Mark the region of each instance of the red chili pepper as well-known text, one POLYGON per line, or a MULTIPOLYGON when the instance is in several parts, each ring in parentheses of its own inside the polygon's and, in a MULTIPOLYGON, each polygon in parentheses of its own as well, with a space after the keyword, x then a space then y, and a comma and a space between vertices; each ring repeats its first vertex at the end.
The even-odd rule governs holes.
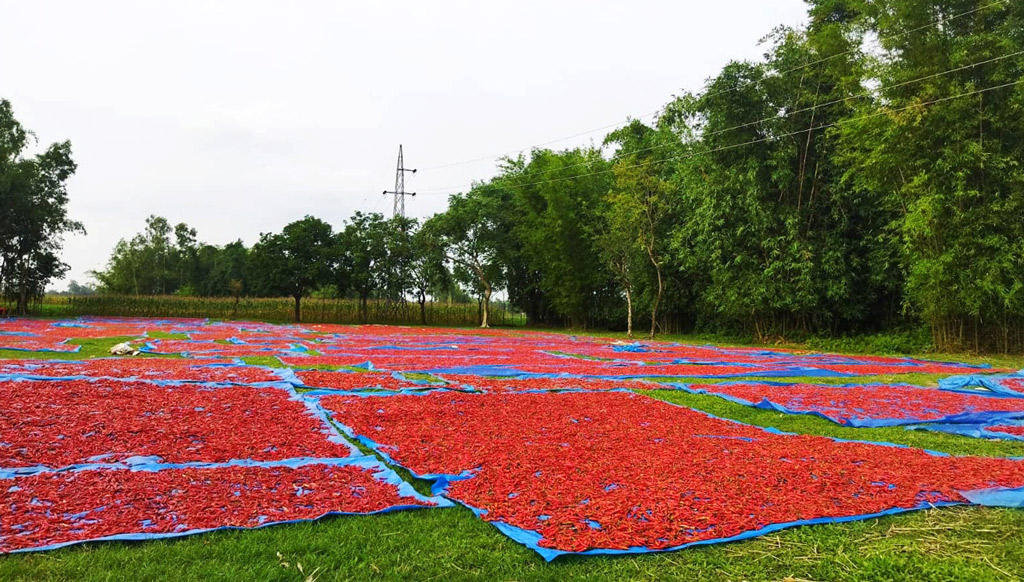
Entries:
POLYGON ((633 394, 597 393, 437 394, 356 398, 336 395, 320 399, 338 421, 388 447, 393 459, 417 473, 458 474, 475 469, 474 478, 451 482, 449 496, 487 511, 482 519, 502 521, 541 533, 541 546, 573 551, 590 548, 623 549, 639 545, 660 549, 700 540, 724 538, 771 524, 822 517, 852 516, 945 501, 965 502, 957 491, 995 486, 1018 487, 1024 484, 1024 463, 1007 459, 939 457, 914 449, 886 448, 864 443, 840 443, 823 437, 774 434, 633 394))

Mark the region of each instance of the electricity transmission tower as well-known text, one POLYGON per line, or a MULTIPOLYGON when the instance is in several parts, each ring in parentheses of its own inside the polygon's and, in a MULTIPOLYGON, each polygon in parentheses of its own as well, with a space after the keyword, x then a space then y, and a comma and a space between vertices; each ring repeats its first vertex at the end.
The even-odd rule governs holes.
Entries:
POLYGON ((394 202, 393 217, 400 216, 405 218, 405 196, 416 196, 415 192, 410 193, 405 191, 405 187, 404 178, 405 172, 415 173, 417 169, 408 169, 404 167, 402 144, 400 145, 398 155, 395 183, 394 191, 384 191, 382 195, 394 194, 394 202))

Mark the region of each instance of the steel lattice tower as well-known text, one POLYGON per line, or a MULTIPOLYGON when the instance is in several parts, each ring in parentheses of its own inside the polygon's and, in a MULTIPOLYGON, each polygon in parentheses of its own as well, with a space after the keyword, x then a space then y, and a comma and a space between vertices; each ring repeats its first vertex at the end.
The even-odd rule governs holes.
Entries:
POLYGON ((405 192, 404 173, 406 172, 416 173, 416 169, 408 169, 404 167, 403 150, 401 143, 399 147, 394 191, 384 191, 383 195, 393 194, 394 198, 393 217, 401 216, 405 218, 405 196, 415 196, 416 192, 405 192))

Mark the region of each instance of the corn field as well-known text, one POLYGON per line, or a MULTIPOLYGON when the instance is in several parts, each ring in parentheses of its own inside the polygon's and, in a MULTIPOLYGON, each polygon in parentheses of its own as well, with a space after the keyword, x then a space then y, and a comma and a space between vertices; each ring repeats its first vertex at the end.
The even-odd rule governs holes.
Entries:
MULTIPOLYGON (((220 297, 142 296, 97 295, 93 296, 47 296, 41 303, 34 306, 34 311, 47 316, 86 316, 167 317, 228 319, 286 322, 294 319, 294 301, 289 298, 242 298, 220 297)), ((312 323, 418 325, 422 323, 419 303, 414 302, 368 301, 366 322, 360 320, 359 301, 348 299, 328 299, 308 298, 302 301, 301 310, 302 323, 312 323)), ((462 303, 426 302, 425 307, 426 325, 469 327, 479 325, 479 306, 475 303, 462 303)), ((497 326, 523 325, 526 321, 523 314, 510 312, 501 305, 491 304, 490 323, 497 326)))

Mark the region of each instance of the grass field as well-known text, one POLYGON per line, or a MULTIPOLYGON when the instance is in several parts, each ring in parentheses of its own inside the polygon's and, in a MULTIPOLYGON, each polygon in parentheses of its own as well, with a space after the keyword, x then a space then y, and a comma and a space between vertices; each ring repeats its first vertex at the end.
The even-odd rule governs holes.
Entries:
MULTIPOLYGON (((943 508, 845 524, 795 528, 747 541, 632 557, 560 557, 550 564, 460 507, 364 517, 328 518, 315 523, 277 526, 255 531, 225 531, 173 540, 132 543, 93 543, 47 552, 0 556, 0 580, 64 581, 157 580, 194 581, 221 580, 570 580, 1024 580, 1024 510, 981 508, 943 508)), ((737 405, 716 397, 662 390, 647 395, 744 422, 798 433, 897 443, 951 453, 990 456, 1024 456, 1023 442, 988 441, 938 433, 908 431, 900 428, 848 429, 816 417, 787 415, 737 405)), ((80 358, 104 355, 106 349, 123 338, 82 340, 83 350, 73 355, 14 352, 0 352, 0 357, 80 358)), ((858 380, 933 383, 938 376, 864 378, 858 380)), ((1024 368, 1024 358, 1000 357, 986 360, 998 366, 1024 368)))

